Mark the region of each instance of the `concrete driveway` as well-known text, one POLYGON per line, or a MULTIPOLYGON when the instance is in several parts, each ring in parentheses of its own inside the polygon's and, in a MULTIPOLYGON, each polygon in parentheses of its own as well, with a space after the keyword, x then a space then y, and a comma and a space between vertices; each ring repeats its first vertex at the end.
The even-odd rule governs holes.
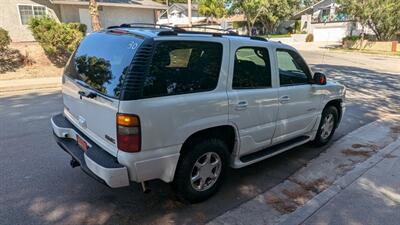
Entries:
MULTIPOLYGON (((324 148, 313 148, 307 145, 302 146, 280 155, 240 170, 231 170, 225 183, 218 194, 206 202, 194 205, 185 205, 175 200, 173 193, 169 185, 158 181, 151 182, 150 186, 153 191, 149 194, 142 194, 138 186, 119 189, 110 189, 98 183, 84 174, 81 170, 69 168, 69 157, 54 143, 49 121, 51 114, 62 111, 61 97, 59 92, 34 92, 36 93, 16 94, 0 97, 0 224, 196 224, 206 222, 232 208, 273 187, 324 151, 324 148)), ((348 97, 347 110, 343 121, 334 138, 335 140, 355 129, 378 118, 382 112, 399 113, 400 103, 400 59, 387 57, 318 51, 301 51, 306 59, 312 66, 313 70, 325 72, 329 79, 338 80, 348 87, 348 97)))

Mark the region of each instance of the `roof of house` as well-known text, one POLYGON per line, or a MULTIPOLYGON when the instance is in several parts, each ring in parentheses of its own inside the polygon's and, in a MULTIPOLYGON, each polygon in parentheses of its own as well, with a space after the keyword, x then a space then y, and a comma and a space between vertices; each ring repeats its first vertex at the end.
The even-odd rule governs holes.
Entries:
POLYGON ((294 19, 298 19, 303 15, 308 14, 312 14, 315 9, 319 9, 326 8, 332 4, 333 4, 337 1, 333 0, 322 0, 306 8, 301 11, 294 14, 292 18, 294 19))
MULTIPOLYGON (((126 7, 139 8, 158 9, 168 9, 167 5, 152 1, 153 0, 97 0, 97 4, 100 6, 105 6, 126 7)), ((50 0, 50 2, 54 4, 69 5, 87 5, 89 4, 89 0, 50 0)))
MULTIPOLYGON (((174 5, 179 7, 180 8, 181 8, 186 11, 188 9, 188 5, 185 3, 175 3, 170 6, 170 7, 174 6, 174 5)), ((192 3, 191 8, 192 6, 192 10, 197 10, 198 8, 198 4, 194 3, 192 3)))

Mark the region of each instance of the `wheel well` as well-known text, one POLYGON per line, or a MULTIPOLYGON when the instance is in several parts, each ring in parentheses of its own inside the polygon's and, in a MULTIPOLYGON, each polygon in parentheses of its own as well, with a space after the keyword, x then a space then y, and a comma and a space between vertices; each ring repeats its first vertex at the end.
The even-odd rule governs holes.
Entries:
POLYGON ((197 141, 202 140, 206 138, 216 138, 222 140, 227 146, 229 150, 229 154, 233 152, 233 150, 235 142, 235 128, 229 125, 222 125, 224 126, 220 126, 209 128, 202 130, 196 132, 188 137, 183 144, 182 148, 181 153, 182 154, 189 149, 191 145, 195 144, 197 141))
POLYGON ((342 121, 341 120, 342 114, 342 109, 341 105, 342 101, 341 99, 334 99, 336 100, 332 100, 327 103, 324 109, 328 107, 329 106, 334 106, 338 111, 338 122, 342 121))

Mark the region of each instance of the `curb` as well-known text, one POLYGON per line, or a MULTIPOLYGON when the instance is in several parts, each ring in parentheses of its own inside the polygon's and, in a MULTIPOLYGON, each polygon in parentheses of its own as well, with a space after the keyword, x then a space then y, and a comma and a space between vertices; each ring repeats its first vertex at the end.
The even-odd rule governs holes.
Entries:
POLYGON ((280 220, 279 225, 286 225, 301 224, 314 214, 318 210, 326 204, 333 198, 355 181, 370 169, 384 159, 385 155, 389 154, 395 150, 400 147, 400 138, 394 142, 390 144, 365 161, 359 164, 352 170, 342 177, 333 183, 331 187, 322 192, 309 201, 303 206, 292 213, 284 216, 280 220))
POLYGON ((23 91, 32 90, 44 89, 55 88, 60 88, 62 84, 61 77, 43 77, 41 78, 22 79, 6 80, 0 80, 0 93, 11 92, 23 91))
POLYGON ((61 88, 61 84, 59 83, 55 83, 53 84, 49 84, 31 85, 11 86, 7 87, 3 87, 0 89, 0 93, 13 92, 19 91, 34 90, 44 89, 55 88, 61 88))

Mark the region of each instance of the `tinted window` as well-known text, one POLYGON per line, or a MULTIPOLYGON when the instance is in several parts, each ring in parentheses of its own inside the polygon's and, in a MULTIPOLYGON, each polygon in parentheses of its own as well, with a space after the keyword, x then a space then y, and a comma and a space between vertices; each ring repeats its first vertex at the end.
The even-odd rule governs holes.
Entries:
POLYGON ((149 73, 145 76, 143 91, 143 97, 162 96, 189 93, 212 90, 216 88, 220 71, 222 56, 222 45, 218 43, 206 42, 167 41, 157 43, 149 73))
POLYGON ((92 88, 103 94, 113 97, 119 97, 120 92, 117 87, 121 86, 120 82, 123 82, 122 75, 127 73, 133 57, 137 49, 143 40, 136 37, 137 36, 124 35, 120 35, 108 33, 92 33, 84 39, 66 67, 64 74, 74 79, 82 80, 92 88))
POLYGON ((271 74, 269 57, 267 49, 263 48, 253 47, 244 47, 246 48, 241 48, 236 51, 234 67, 233 83, 232 85, 233 89, 261 88, 271 87, 271 74))
POLYGON ((310 77, 310 73, 308 68, 306 64, 302 58, 296 53, 292 51, 288 50, 282 50, 278 49, 277 52, 278 66, 279 68, 280 86, 291 85, 305 84, 309 83, 310 77))

